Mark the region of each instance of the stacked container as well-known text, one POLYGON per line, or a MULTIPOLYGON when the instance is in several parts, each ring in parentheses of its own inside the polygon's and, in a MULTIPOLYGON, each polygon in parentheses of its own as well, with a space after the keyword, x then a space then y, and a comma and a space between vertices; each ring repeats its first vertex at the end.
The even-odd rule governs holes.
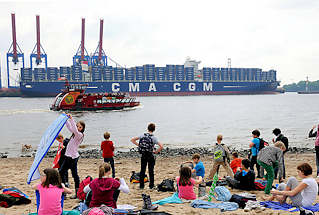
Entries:
POLYGON ((114 80, 113 79, 113 67, 111 66, 105 66, 107 67, 103 67, 103 72, 102 74, 103 80, 108 81, 114 80))
POLYGON ((54 67, 48 67, 47 70, 47 78, 50 82, 50 80, 52 81, 56 81, 58 78, 58 68, 54 67))
POLYGON ((154 81, 156 76, 155 73, 155 65, 153 64, 147 64, 143 66, 144 72, 145 70, 146 80, 150 81, 154 81))
POLYGON ((184 65, 176 65, 175 68, 176 80, 179 81, 184 81, 185 79, 184 65))
POLYGON ((262 70, 261 69, 257 69, 256 74, 256 79, 257 81, 261 81, 263 79, 261 78, 262 70))
POLYGON ((30 68, 21 68, 21 80, 24 81, 32 81, 32 69, 30 68))
POLYGON ((212 79, 212 68, 206 67, 205 66, 202 70, 203 78, 204 81, 211 81, 212 79))
POLYGON ((268 78, 268 80, 272 81, 276 81, 276 71, 274 70, 269 70, 268 73, 269 73, 268 78))
POLYGON ((129 68, 125 70, 125 80, 130 81, 134 81, 135 75, 135 68, 133 67, 134 68, 129 68))
POLYGON ((219 81, 220 79, 220 68, 212 68, 212 79, 215 81, 219 81))
POLYGON ((45 68, 34 68, 34 80, 38 81, 42 81, 46 80, 46 74, 45 70, 46 72, 45 68))
POLYGON ((71 74, 73 82, 74 81, 81 81, 83 77, 82 70, 81 66, 72 66, 72 70, 71 74))
POLYGON ((175 65, 166 65, 166 80, 170 81, 174 81, 175 79, 175 65))
POLYGON ((194 79, 194 67, 185 67, 185 71, 186 81, 193 81, 194 79))
POLYGON ((145 80, 145 72, 143 67, 141 66, 136 66, 135 69, 135 76, 137 81, 145 80))
POLYGON ((100 81, 102 80, 103 68, 102 66, 93 66, 92 69, 92 81, 100 81))
POLYGON ((113 68, 114 72, 114 80, 119 81, 125 80, 124 79, 124 69, 119 67, 115 67, 117 68, 113 68))
POLYGON ((166 68, 164 67, 155 67, 156 76, 156 80, 158 81, 162 81, 166 80, 165 75, 166 68))
POLYGON ((71 78, 70 72, 71 74, 70 69, 71 71, 70 67, 60 67, 59 73, 60 75, 60 77, 64 77, 68 80, 72 79, 71 78))

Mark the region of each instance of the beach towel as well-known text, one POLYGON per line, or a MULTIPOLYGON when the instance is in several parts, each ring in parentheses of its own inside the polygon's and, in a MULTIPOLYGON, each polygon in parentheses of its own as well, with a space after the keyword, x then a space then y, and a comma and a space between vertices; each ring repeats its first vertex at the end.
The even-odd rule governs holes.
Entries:
POLYGON ((170 203, 176 203, 180 204, 184 202, 178 197, 178 193, 176 192, 170 197, 168 197, 154 202, 151 204, 157 204, 162 205, 170 203))
POLYGON ((214 203, 202 200, 194 200, 191 204, 192 207, 197 208, 209 209, 210 208, 217 208, 221 209, 222 213, 224 211, 233 211, 238 209, 239 207, 237 203, 233 202, 228 202, 214 203))
POLYGON ((7 208, 12 206, 13 205, 30 204, 31 202, 30 198, 28 196, 18 189, 14 187, 9 188, 3 189, 3 194, 0 194, 0 206, 3 207, 7 208))
MULTIPOLYGON (((263 201, 265 202, 260 202, 260 205, 265 206, 263 207, 269 208, 275 210, 283 210, 291 212, 295 212, 299 211, 299 208, 294 206, 290 204, 285 203, 281 204, 279 202, 269 201, 263 201)), ((304 209, 313 211, 314 212, 318 212, 319 210, 319 203, 317 203, 312 206, 304 207, 303 207, 304 209)))

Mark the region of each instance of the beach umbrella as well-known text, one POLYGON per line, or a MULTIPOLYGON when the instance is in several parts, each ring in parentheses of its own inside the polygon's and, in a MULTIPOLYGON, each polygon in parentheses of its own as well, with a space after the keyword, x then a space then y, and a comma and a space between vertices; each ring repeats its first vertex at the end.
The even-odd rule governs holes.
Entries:
POLYGON ((40 178, 40 173, 38 168, 42 160, 47 153, 53 143, 65 124, 68 119, 67 115, 63 113, 49 126, 42 137, 39 145, 38 146, 36 154, 33 162, 28 174, 27 182, 29 185, 31 181, 36 180, 40 178))

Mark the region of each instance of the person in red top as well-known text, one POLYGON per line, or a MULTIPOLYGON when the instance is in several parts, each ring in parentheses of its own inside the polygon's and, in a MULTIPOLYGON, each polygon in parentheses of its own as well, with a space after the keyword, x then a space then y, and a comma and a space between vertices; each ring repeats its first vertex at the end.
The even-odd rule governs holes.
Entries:
POLYGON ((230 164, 231 169, 233 170, 234 174, 239 170, 240 171, 242 159, 240 158, 238 158, 238 154, 237 152, 233 152, 232 155, 233 160, 232 161, 230 164))
POLYGON ((99 177, 93 180, 90 184, 86 185, 84 189, 83 188, 84 193, 88 193, 88 192, 92 191, 92 197, 89 206, 90 208, 95 207, 99 207, 103 204, 109 207, 116 208, 117 208, 117 204, 116 203, 119 196, 120 192, 121 191, 125 193, 129 193, 129 188, 123 178, 118 179, 118 178, 114 179, 109 177, 111 173, 110 171, 111 169, 109 164, 107 163, 103 163, 103 164, 99 166, 99 177))
POLYGON ((105 132, 104 135, 105 141, 102 141, 101 145, 102 155, 104 159, 104 162, 109 163, 110 163, 112 170, 112 177, 115 178, 115 173, 114 158, 114 148, 115 150, 113 143, 110 139, 110 134, 109 132, 105 132))

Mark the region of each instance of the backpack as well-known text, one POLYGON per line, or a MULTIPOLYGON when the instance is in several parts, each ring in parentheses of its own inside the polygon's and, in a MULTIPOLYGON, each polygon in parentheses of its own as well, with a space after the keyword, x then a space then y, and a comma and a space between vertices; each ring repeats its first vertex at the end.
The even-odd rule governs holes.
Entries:
POLYGON ((174 181, 171 179, 164 179, 159 185, 158 183, 157 189, 158 191, 167 192, 175 192, 174 181))
POLYGON ((148 133, 144 133, 144 136, 143 137, 139 139, 139 143, 138 150, 140 154, 141 154, 145 152, 151 152, 152 154, 154 147, 154 145, 152 137, 154 135, 152 135, 148 133))
POLYGON ((81 201, 85 200, 86 196, 86 192, 85 194, 83 190, 86 185, 90 184, 93 179, 91 176, 87 176, 86 178, 82 180, 79 186, 79 188, 77 192, 77 195, 78 199, 83 200, 81 201))
POLYGON ((226 153, 225 150, 221 144, 216 144, 214 151, 214 153, 213 157, 215 162, 224 162, 224 158, 226 157, 226 153))
MULTIPOLYGON (((140 173, 136 173, 135 171, 132 171, 132 174, 130 178, 130 182, 133 183, 140 183, 140 173)), ((144 182, 148 182, 148 178, 146 174, 145 173, 144 182)))
MULTIPOLYGON (((259 144, 259 148, 258 151, 259 151, 266 146, 270 146, 268 145, 270 144, 261 138, 258 138, 260 142, 259 144)), ((254 146, 255 148, 255 145, 254 146)))

